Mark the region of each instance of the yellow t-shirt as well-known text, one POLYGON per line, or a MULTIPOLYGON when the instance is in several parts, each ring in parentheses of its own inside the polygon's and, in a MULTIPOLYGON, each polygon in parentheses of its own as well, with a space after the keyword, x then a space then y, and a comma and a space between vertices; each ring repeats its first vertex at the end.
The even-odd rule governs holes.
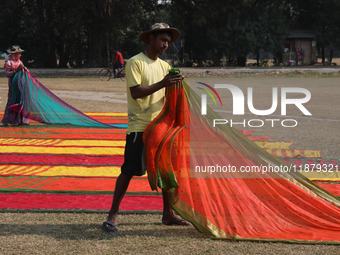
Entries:
POLYGON ((145 86, 149 86, 162 80, 168 73, 170 69, 170 65, 161 59, 153 60, 149 58, 143 53, 139 53, 139 54, 131 58, 127 63, 125 68, 127 84, 128 119, 128 125, 127 134, 134 132, 143 132, 153 119, 159 114, 163 107, 164 103, 165 88, 161 89, 150 95, 142 98, 133 99, 130 92, 130 88, 138 85, 145 86))

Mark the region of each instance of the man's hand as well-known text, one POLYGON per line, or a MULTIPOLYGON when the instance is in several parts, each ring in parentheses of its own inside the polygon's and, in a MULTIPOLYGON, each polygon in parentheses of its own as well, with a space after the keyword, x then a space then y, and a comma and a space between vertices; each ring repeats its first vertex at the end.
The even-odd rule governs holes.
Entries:
POLYGON ((142 86, 138 85, 133 87, 130 87, 130 92, 133 99, 141 98, 150 95, 159 90, 165 87, 169 86, 178 82, 184 79, 184 77, 180 74, 176 74, 168 73, 161 81, 156 83, 149 86, 142 86))
POLYGON ((185 78, 180 74, 176 74, 171 73, 167 74, 161 82, 164 86, 165 87, 169 86, 183 80, 185 78))

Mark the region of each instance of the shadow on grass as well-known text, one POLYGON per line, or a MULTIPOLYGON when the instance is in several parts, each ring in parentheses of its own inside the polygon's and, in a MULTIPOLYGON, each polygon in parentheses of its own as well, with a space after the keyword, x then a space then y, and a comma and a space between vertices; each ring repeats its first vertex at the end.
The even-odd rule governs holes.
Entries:
POLYGON ((136 236, 157 237, 170 238, 175 236, 178 237, 186 237, 199 238, 203 236, 195 230, 192 226, 188 227, 178 226, 166 226, 156 223, 127 223, 119 224, 119 233, 110 233, 104 232, 101 228, 101 224, 21 224, 17 224, 0 224, 0 236, 16 236, 25 235, 44 236, 62 240, 96 240, 111 239, 115 237, 136 236))

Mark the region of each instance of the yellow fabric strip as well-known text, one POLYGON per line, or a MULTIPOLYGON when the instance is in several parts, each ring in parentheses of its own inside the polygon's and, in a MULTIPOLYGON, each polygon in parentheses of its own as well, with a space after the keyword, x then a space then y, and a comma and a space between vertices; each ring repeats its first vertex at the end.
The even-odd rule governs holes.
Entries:
POLYGON ((93 112, 89 113, 85 113, 86 115, 91 116, 115 116, 120 117, 120 116, 124 117, 127 116, 127 113, 118 113, 120 112, 114 113, 100 113, 93 112))
POLYGON ((326 170, 318 172, 314 170, 315 171, 305 171, 299 170, 301 171, 297 171, 306 177, 311 180, 323 180, 336 181, 340 181, 340 172, 335 171, 330 171, 326 172, 326 170))
MULTIPOLYGON (((84 113, 87 115, 92 116, 118 116, 116 117, 121 116, 127 116, 127 113, 113 112, 115 113, 104 113, 90 112, 86 112, 88 113, 84 113)), ((4 111, 0 111, 0 114, 4 114, 4 111)))
POLYGON ((255 143, 259 146, 263 148, 276 149, 289 149, 289 148, 292 143, 293 142, 278 142, 262 141, 255 141, 255 143))
POLYGON ((0 137, 0 145, 5 145, 3 144, 12 145, 29 145, 50 146, 103 146, 110 147, 125 146, 125 141, 102 140, 75 140, 53 139, 21 139, 13 138, 9 139, 5 138, 1 139, 0 137))
POLYGON ((105 177, 118 177, 121 172, 120 167, 105 166, 95 167, 70 166, 51 166, 41 165, 43 166, 36 165, 32 166, 12 165, 0 165, 0 175, 12 175, 35 176, 46 176, 50 177, 65 176, 74 176, 105 177))
MULTIPOLYGON (((287 150, 286 149, 286 153, 285 157, 290 157, 288 158, 293 157, 296 156, 291 152, 293 151, 287 150)), ((282 155, 283 154, 279 155, 282 156, 282 155)))
POLYGON ((317 158, 321 157, 320 150, 294 150, 295 155, 302 154, 306 155, 308 157, 312 158, 316 157, 317 158))
POLYGON ((97 148, 95 147, 91 148, 86 148, 64 147, 50 147, 28 146, 2 146, 1 148, 1 152, 4 153, 23 153, 46 154, 61 154, 84 155, 118 155, 116 154, 123 155, 124 153, 124 148, 108 147, 102 147, 97 148))
POLYGON ((303 157, 312 158, 319 158, 321 157, 320 150, 311 150, 287 149, 275 149, 265 148, 265 150, 276 157, 288 157, 305 158, 303 157))

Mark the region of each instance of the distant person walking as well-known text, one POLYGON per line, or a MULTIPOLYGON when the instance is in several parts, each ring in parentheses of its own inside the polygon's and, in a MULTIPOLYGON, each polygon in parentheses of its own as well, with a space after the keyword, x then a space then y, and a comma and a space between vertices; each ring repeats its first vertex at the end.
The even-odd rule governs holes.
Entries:
POLYGON ((21 69, 25 69, 27 70, 20 59, 22 51, 23 53, 24 51, 18 45, 14 45, 6 52, 10 54, 10 55, 9 59, 5 61, 5 63, 4 67, 6 72, 6 76, 8 77, 8 86, 9 88, 8 93, 8 97, 6 106, 3 118, 1 122, 4 126, 8 126, 8 124, 15 125, 28 125, 29 121, 30 120, 22 116, 22 114, 15 111, 11 109, 12 86, 12 82, 13 78, 17 72, 23 70, 21 69))

